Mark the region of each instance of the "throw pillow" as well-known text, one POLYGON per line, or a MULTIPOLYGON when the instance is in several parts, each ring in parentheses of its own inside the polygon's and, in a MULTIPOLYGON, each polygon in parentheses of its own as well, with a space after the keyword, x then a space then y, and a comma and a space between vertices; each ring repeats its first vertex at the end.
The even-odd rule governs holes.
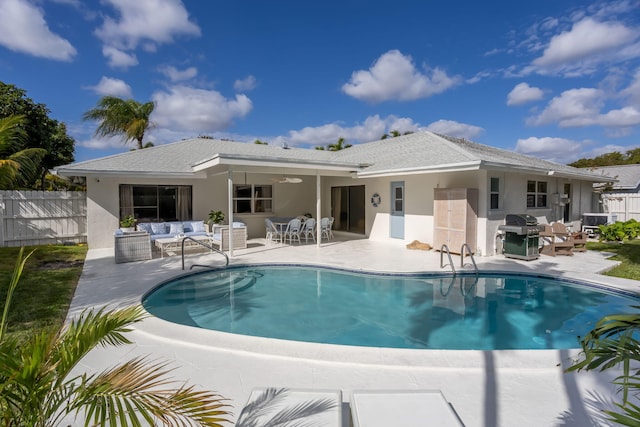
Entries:
POLYGON ((169 234, 180 234, 184 233, 184 227, 182 222, 171 222, 170 225, 169 234))
POLYGON ((167 232, 165 223, 151 223, 150 226, 151 226, 152 234, 166 234, 167 232))

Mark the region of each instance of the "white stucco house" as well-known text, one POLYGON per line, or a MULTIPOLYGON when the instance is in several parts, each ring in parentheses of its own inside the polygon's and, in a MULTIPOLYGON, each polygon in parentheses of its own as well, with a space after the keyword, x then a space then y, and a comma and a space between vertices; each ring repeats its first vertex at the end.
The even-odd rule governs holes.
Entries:
POLYGON ((72 164, 56 169, 61 176, 86 176, 88 205, 88 243, 91 248, 113 247, 113 235, 124 212, 133 212, 139 221, 156 221, 206 219, 210 210, 223 210, 228 219, 247 223, 249 237, 264 237, 264 219, 273 216, 295 216, 309 213, 315 217, 334 216, 334 230, 375 240, 398 239, 408 242, 416 240, 433 244, 436 237, 436 222, 456 228, 462 220, 464 238, 478 255, 496 254, 498 228, 508 213, 528 213, 542 222, 579 220, 582 212, 591 210, 594 183, 603 180, 599 174, 468 141, 427 132, 417 133, 361 144, 335 152, 197 138, 72 164), (462 198, 466 201, 460 205, 453 202, 462 198))

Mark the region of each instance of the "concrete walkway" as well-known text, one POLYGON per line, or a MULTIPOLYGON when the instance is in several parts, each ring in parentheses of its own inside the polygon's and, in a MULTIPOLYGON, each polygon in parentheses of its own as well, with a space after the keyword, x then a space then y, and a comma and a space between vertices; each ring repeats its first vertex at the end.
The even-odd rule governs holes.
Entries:
MULTIPOLYGON (((95 372, 140 355, 172 361, 175 377, 217 392, 229 399, 236 417, 254 387, 269 386, 300 388, 341 389, 347 404, 352 390, 373 389, 439 389, 452 404, 467 427, 512 426, 579 426, 608 425, 599 419, 600 408, 611 408, 616 389, 611 384, 615 372, 563 374, 578 350, 490 351, 417 350, 368 348, 303 343, 234 335, 177 325, 155 318, 147 318, 128 335, 136 344, 118 348, 96 349, 83 360, 82 369, 95 372)), ((440 271, 440 253, 406 249, 401 242, 377 242, 338 234, 337 239, 318 248, 313 244, 296 246, 267 245, 261 240, 251 241, 249 248, 236 252, 231 264, 290 263, 317 264, 380 272, 411 272, 440 271)), ((90 250, 70 311, 70 316, 77 316, 84 308, 138 304, 143 294, 162 281, 183 274, 180 256, 115 265, 112 250, 90 250)), ((617 263, 606 259, 607 254, 589 251, 569 257, 543 257, 533 261, 520 261, 498 256, 477 258, 480 271, 515 271, 539 273, 603 284, 640 293, 640 282, 607 277, 597 274, 612 267, 617 263)), ((222 264, 222 256, 213 254, 187 255, 187 264, 222 264)), ((457 269, 461 258, 452 256, 457 269)), ((347 409, 344 426, 349 426, 347 409)), ((418 420, 416 425, 426 425, 425 420, 418 420)))

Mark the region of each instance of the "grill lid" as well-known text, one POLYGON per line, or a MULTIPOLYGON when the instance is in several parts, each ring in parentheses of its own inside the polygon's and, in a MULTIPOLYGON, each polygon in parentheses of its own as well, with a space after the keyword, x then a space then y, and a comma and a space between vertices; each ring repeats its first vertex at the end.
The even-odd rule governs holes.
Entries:
POLYGON ((526 214, 507 214, 505 218, 505 225, 516 226, 534 226, 538 225, 536 218, 530 215, 526 214))

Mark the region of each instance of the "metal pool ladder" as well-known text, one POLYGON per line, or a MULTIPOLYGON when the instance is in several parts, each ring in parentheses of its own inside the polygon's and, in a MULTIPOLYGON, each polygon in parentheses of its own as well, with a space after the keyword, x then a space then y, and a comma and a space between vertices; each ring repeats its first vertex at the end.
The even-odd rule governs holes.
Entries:
MULTIPOLYGON (((456 271, 451 256, 448 246, 446 244, 442 244, 440 251, 440 267, 443 268, 447 265, 450 265, 453 274, 455 275, 456 271), (446 251, 449 262, 448 264, 444 264, 443 260, 443 256, 446 251)), ((464 264, 465 252, 465 248, 468 255, 471 259, 475 274, 479 273, 474 257, 469 245, 466 243, 464 243, 461 248, 460 253, 461 258, 460 267, 463 268, 468 264, 464 264)))

